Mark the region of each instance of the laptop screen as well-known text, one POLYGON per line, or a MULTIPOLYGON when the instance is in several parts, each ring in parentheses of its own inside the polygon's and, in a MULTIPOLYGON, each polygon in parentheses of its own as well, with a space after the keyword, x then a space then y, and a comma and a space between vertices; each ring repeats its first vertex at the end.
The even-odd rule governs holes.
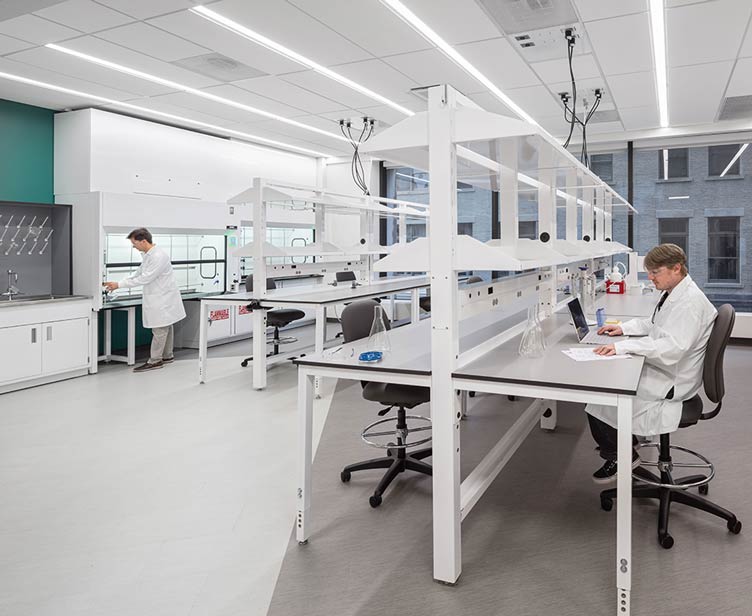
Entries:
POLYGON ((577 335, 580 342, 589 332, 589 327, 578 298, 573 298, 568 304, 568 306, 577 335))

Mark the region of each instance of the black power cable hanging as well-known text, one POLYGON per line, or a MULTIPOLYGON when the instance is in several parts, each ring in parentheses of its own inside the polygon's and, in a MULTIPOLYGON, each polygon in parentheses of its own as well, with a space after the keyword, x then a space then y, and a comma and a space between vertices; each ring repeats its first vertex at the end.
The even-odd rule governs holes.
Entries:
POLYGON ((360 133, 357 137, 353 135, 351 123, 349 120, 340 120, 340 129, 342 133, 348 140, 353 148, 353 156, 351 162, 351 173, 353 180, 360 190, 366 195, 371 195, 366 180, 364 167, 360 156, 359 147, 372 136, 375 126, 375 120, 364 116, 363 121, 363 127, 360 133))

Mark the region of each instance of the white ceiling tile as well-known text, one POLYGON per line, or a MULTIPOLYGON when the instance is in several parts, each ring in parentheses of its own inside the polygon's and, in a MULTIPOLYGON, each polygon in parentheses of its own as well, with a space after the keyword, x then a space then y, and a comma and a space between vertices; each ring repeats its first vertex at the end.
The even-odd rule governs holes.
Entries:
MULTIPOLYGON (((358 110, 370 118, 374 118, 380 122, 385 123, 389 125, 393 125, 405 119, 405 115, 391 107, 384 105, 365 107, 358 110)), ((425 105, 416 98, 412 103, 407 106, 414 111, 419 112, 425 110, 425 105)))
POLYGON ((506 94, 525 111, 534 117, 541 116, 541 117, 554 115, 563 112, 560 102, 556 100, 546 87, 541 85, 531 87, 509 90, 506 94))
POLYGON ((169 62, 208 53, 208 49, 197 45, 184 39, 142 22, 138 22, 121 27, 98 33, 98 37, 150 56, 169 62))
POLYGON ((329 147, 335 147, 343 149, 351 148, 347 143, 336 138, 334 135, 341 135, 338 125, 331 123, 331 126, 319 127, 332 132, 332 137, 312 132, 305 129, 268 120, 262 122, 250 124, 246 126, 246 131, 262 136, 266 136, 284 141, 290 142, 290 139, 297 139, 313 143, 325 144, 329 147))
POLYGON ((721 62, 674 68, 669 71, 669 90, 668 94, 669 110, 669 122, 671 126, 679 126, 687 124, 706 123, 713 122, 716 118, 731 70, 733 61, 721 62))
MULTIPOLYGON (((531 63, 532 67, 544 83, 559 83, 568 80, 570 77, 568 60, 564 58, 541 62, 531 63)), ((576 80, 600 77, 600 71, 592 54, 582 54, 573 56, 572 62, 574 75, 576 80)))
MULTIPOLYGON (((294 6, 286 2, 269 2, 265 0, 223 0, 210 7, 215 11, 321 64, 326 65, 369 59, 371 55, 367 52, 294 6)), ((260 47, 246 40, 246 44, 252 47, 260 47)), ((231 37, 236 35, 225 32, 225 36, 231 37)))
POLYGON ((728 88, 725 94, 726 97, 748 95, 752 95, 752 58, 741 58, 736 62, 728 88))
POLYGON ((657 107, 657 100, 655 88, 655 77, 652 71, 609 76, 607 80, 612 99, 620 110, 625 108, 653 106, 657 107))
MULTIPOLYGON (((186 10, 199 3, 191 0, 96 0, 101 4, 108 6, 138 19, 146 19, 173 12, 182 10, 186 10)), ((213 0, 200 3, 207 5, 212 4, 213 0)))
POLYGON ((672 67, 713 62, 736 58, 752 9, 752 3, 744 0, 716 0, 716 2, 690 5, 668 10, 666 17, 668 65, 672 67))
POLYGON ((743 58, 748 57, 752 57, 752 29, 748 29, 740 50, 737 57, 743 58))
POLYGON ((278 74, 302 70, 301 65, 252 43, 241 37, 232 35, 226 30, 188 11, 179 12, 150 20, 150 24, 179 36, 196 44, 213 50, 267 74, 278 74))
MULTIPOLYGON (((128 100, 138 97, 137 93, 123 88, 113 87, 96 82, 63 74, 50 65, 34 66, 5 58, 0 58, 0 71, 32 79, 49 84, 67 88, 94 95, 119 100, 128 100)), ((0 89, 4 94, 4 87, 9 81, 3 81, 0 89)), ((35 86, 26 86, 31 90, 37 90, 42 89, 35 86)), ((54 99, 54 91, 48 91, 54 99)), ((91 99, 86 99, 93 104, 91 99)))
POLYGON ((284 75, 281 78, 288 82, 325 97, 336 101, 344 107, 358 108, 365 106, 372 106, 377 102, 370 98, 313 71, 304 71, 301 72, 284 75))
POLYGON ((62 75, 66 75, 110 87, 134 93, 134 96, 148 96, 172 92, 170 88, 127 75, 116 71, 79 60, 74 61, 71 57, 43 46, 19 52, 6 57, 12 60, 57 72, 62 75))
POLYGON ((41 44, 56 42, 78 36, 81 34, 80 32, 31 14, 27 14, 16 18, 0 22, 0 33, 34 43, 41 44))
POLYGON ((619 0, 618 2, 599 0, 573 0, 582 21, 586 22, 589 21, 610 18, 647 11, 648 9, 648 0, 619 0))
MULTIPOLYGON (((232 85, 227 84, 214 87, 204 88, 202 91, 253 107, 272 113, 287 117, 293 117, 305 113, 305 109, 295 106, 278 102, 256 94, 248 90, 236 87, 232 85)), ((293 103, 296 101, 292 100, 288 103, 293 103)))
POLYGON ((15 82, 0 79, 0 84, 3 99, 34 106, 39 107, 56 110, 61 110, 69 108, 78 108, 90 106, 92 100, 58 92, 54 92, 37 88, 32 88, 26 85, 15 82))
POLYGON ((219 116, 200 112, 186 107, 176 105, 171 103, 163 97, 145 97, 126 101, 128 103, 149 109, 195 120, 220 126, 229 126, 235 122, 219 116))
POLYGON ((408 25, 396 16, 383 4, 377 0, 360 0, 360 8, 368 15, 368 19, 353 19, 353 0, 288 0, 293 4, 377 57, 393 55, 430 48, 431 44, 408 25), (388 32, 388 36, 383 35, 388 32))
POLYGON ((0 35, 0 55, 2 55, 30 48, 34 46, 34 44, 4 35, 0 35))
POLYGON ((649 18, 647 13, 626 16, 587 23, 585 27, 592 47, 600 66, 607 76, 616 74, 629 73, 652 70, 653 66, 652 51, 652 41, 650 33, 649 18))
POLYGON ((617 121, 610 122, 590 123, 587 124, 587 135, 598 134, 605 134, 609 133, 622 132, 624 129, 621 122, 617 121))
MULTIPOLYGON (((474 0, 407 0, 403 2, 422 20, 450 44, 457 44, 499 37, 502 33, 474 0)), ((399 19, 395 14, 395 19, 399 19)))
POLYGON ((716 0, 665 0, 665 4, 666 8, 673 8, 693 4, 712 2, 716 0))
POLYGON ((490 92, 481 92, 470 95, 469 97, 486 111, 514 118, 519 118, 516 114, 495 96, 490 92))
POLYGON ((565 122, 562 115, 558 113, 558 115, 536 118, 537 120, 543 128, 556 137, 565 137, 569 132, 569 124, 565 122))
MULTIPOLYGON (((365 61, 340 65, 333 67, 336 72, 366 87, 375 92, 396 102, 402 102, 413 98, 409 91, 419 84, 383 61, 378 59, 373 59, 365 61)), ((381 104, 372 100, 372 105, 381 104)))
POLYGON ((459 45, 457 49, 462 55, 496 85, 503 89, 539 85, 540 81, 535 73, 516 51, 507 39, 503 37, 459 45))
POLYGON ((340 103, 311 92, 275 76, 265 76, 233 82, 232 85, 280 102, 294 101, 296 106, 306 110, 306 112, 316 114, 328 111, 337 111, 346 107, 340 103))
POLYGON ((620 110, 620 116, 625 130, 638 130, 652 128, 656 128, 660 126, 660 120, 657 105, 650 105, 650 106, 626 108, 620 110))
POLYGON ((175 92, 152 98, 159 104, 169 104, 207 114, 211 116, 238 123, 247 123, 256 121, 260 121, 263 117, 256 114, 216 102, 197 96, 183 92, 175 92))
POLYGON ((384 58, 384 61, 409 77, 420 86, 426 86, 447 83, 466 94, 485 91, 485 87, 436 49, 421 51, 384 58))
POLYGON ((57 23, 88 33, 118 26, 131 22, 132 18, 89 0, 68 0, 55 5, 35 12, 34 14, 57 23))
MULTIPOLYGON (((171 80, 190 87, 201 88, 219 84, 219 82, 213 79, 137 52, 93 36, 86 36, 66 42, 64 46, 73 50, 84 53, 165 79, 171 80)), ((64 56, 68 62, 78 64, 92 64, 85 60, 69 56, 61 52, 54 52, 59 55, 64 56)))

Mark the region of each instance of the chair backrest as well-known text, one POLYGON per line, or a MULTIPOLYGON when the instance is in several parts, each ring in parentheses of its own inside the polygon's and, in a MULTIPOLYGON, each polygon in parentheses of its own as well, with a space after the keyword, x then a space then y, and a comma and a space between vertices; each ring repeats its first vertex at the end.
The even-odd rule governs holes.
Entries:
MULTIPOLYGON (((383 314, 383 308, 375 301, 371 299, 354 301, 347 305, 342 312, 340 319, 344 341, 349 342, 369 337, 374 318, 374 307, 379 307, 383 314)), ((390 322, 384 313, 384 320, 387 329, 390 329, 390 322)))
POLYGON ((714 403, 720 403, 725 393, 723 370, 723 363, 725 350, 735 322, 735 310, 730 304, 723 304, 718 308, 718 312, 707 344, 703 372, 704 389, 708 399, 714 403))
POLYGON ((354 271, 342 271, 340 272, 336 272, 335 277, 337 282, 356 281, 357 279, 354 271))
MULTIPOLYGON (((246 278, 245 282, 246 292, 253 292, 253 275, 249 274, 246 278)), ((266 290, 272 290, 277 288, 276 285, 275 280, 271 278, 266 278, 266 290)))

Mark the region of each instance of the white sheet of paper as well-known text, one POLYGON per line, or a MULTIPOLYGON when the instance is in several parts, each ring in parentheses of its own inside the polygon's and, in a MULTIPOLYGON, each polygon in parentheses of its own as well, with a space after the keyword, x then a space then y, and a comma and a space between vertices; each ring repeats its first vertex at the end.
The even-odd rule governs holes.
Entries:
POLYGON ((583 345, 583 347, 575 347, 563 350, 562 351, 564 354, 576 361, 597 361, 623 359, 629 359, 631 356, 627 354, 607 356, 597 355, 594 351, 595 346, 591 345, 587 346, 583 345))

